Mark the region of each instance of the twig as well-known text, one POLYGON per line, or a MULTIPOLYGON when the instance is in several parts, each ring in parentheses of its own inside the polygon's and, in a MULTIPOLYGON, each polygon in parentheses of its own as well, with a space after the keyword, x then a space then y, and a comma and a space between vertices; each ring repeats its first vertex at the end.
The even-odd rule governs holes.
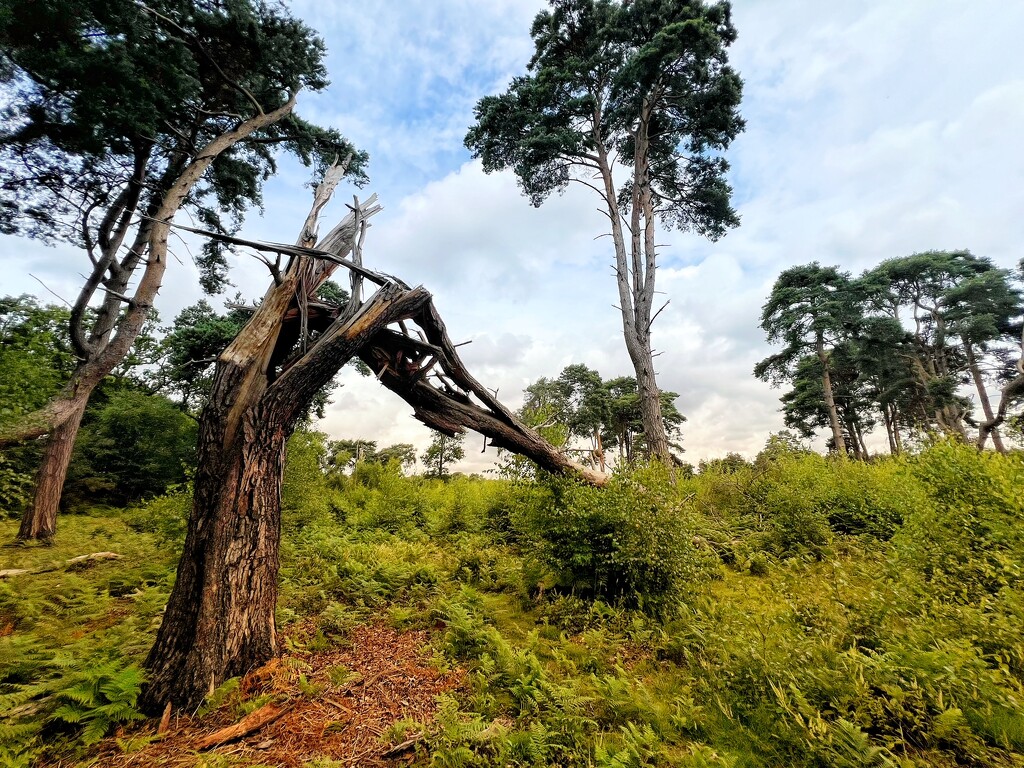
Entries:
POLYGON ((49 288, 42 280, 33 274, 29 273, 29 276, 36 280, 38 282, 49 292, 70 308, 72 304, 49 288))

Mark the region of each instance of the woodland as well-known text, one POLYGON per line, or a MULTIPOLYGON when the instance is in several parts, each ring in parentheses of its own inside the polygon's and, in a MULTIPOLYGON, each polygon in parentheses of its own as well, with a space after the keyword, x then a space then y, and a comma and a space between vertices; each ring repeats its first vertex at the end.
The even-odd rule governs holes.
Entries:
POLYGON ((536 53, 502 93, 480 96, 464 145, 488 174, 510 170, 534 207, 573 184, 587 187, 605 218, 625 351, 634 375, 606 376, 583 360, 530 383, 513 410, 466 366, 429 289, 384 272, 370 231, 382 203, 366 192, 372 159, 337 131, 299 116, 297 94, 327 87, 324 41, 283 5, 195 0, 0 0, 0 169, 0 230, 65 248, 82 287, 71 303, 25 294, 0 301, 0 766, 591 766, 627 768, 666 766, 1024 766, 1024 260, 1013 270, 963 248, 887 255, 859 275, 816 261, 783 269, 763 300, 765 351, 751 375, 780 388, 784 425, 755 455, 687 460, 682 397, 658 386, 652 335, 665 304, 657 287, 661 230, 716 240, 740 224, 728 178, 728 147, 743 130, 741 78, 727 58, 736 34, 728 2, 552 0, 528 31, 536 53), (317 424, 346 365, 404 401, 433 435, 428 447, 322 433, 317 424), (159 295, 179 237, 193 237, 203 289, 212 297, 230 285, 229 256, 246 255, 266 270, 263 295, 201 300, 164 320, 159 295), (309 167, 308 214, 272 242, 247 237, 243 224, 285 155, 309 167), (497 460, 484 476, 456 471, 477 434, 497 460))

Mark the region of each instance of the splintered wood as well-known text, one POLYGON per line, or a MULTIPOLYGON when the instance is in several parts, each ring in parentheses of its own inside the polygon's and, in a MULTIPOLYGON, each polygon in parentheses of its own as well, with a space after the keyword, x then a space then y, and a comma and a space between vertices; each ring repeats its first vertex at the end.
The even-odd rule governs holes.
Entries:
MULTIPOLYGON (((392 724, 408 718, 428 726, 437 711, 436 696, 459 687, 462 678, 458 672, 443 673, 430 664, 426 631, 400 632, 380 623, 358 627, 351 632, 343 648, 326 652, 283 656, 245 676, 239 689, 247 700, 267 698, 271 700, 242 719, 231 703, 203 718, 172 717, 167 734, 132 754, 116 754, 117 748, 112 743, 92 766, 114 768, 162 766, 182 768, 195 765, 198 749, 230 757, 233 764, 254 764, 298 768, 319 758, 337 761, 340 765, 373 767, 403 765, 425 735, 419 730, 396 732, 392 738, 384 738, 392 724)), ((122 736, 122 744, 152 732, 152 723, 143 731, 122 736)))
MULTIPOLYGON (((394 303, 412 308, 353 351, 371 368, 379 381, 413 406, 415 417, 434 429, 452 436, 471 428, 489 438, 491 445, 526 456, 548 472, 572 474, 594 485, 605 485, 608 475, 573 460, 522 422, 467 371, 429 294, 423 287, 411 288, 397 277, 364 268, 362 250, 368 219, 382 209, 373 196, 361 203, 356 197, 348 215, 313 247, 308 246, 315 234, 317 214, 333 190, 333 179, 327 179, 317 190, 315 202, 296 246, 259 242, 186 227, 179 228, 231 244, 278 254, 275 264, 265 260, 274 275, 275 284, 249 323, 265 323, 274 348, 267 351, 268 365, 258 369, 287 374, 303 360, 318 368, 330 369, 332 363, 320 354, 335 331, 373 305, 373 295, 363 296, 364 280, 377 286, 377 293, 388 291, 394 303), (350 271, 351 298, 345 306, 331 308, 316 299, 317 288, 339 267, 350 271), (285 254, 292 260, 283 277, 280 272, 280 258, 285 254)), ((238 339, 221 356, 222 360, 233 359, 238 351, 238 339)), ((348 360, 336 360, 332 374, 348 360)), ((248 329, 239 339, 257 336, 248 329)))
POLYGON ((415 417, 435 430, 454 436, 468 428, 487 436, 492 446, 509 450, 529 458, 550 472, 574 474, 595 485, 605 485, 608 475, 574 461, 545 440, 534 430, 524 424, 489 391, 471 375, 461 359, 431 298, 423 304, 421 309, 397 324, 398 328, 387 328, 378 332, 359 350, 359 356, 374 372, 381 383, 413 406, 415 417), (406 321, 414 323, 415 338, 406 321))

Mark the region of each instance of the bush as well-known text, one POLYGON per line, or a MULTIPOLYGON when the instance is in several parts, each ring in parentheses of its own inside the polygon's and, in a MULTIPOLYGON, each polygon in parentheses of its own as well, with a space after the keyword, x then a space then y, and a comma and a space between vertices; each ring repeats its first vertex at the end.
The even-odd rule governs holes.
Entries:
POLYGON ((171 486, 185 481, 187 472, 194 466, 197 434, 197 423, 166 397, 125 389, 107 393, 107 401, 93 412, 88 412, 78 437, 64 493, 66 505, 73 508, 86 506, 88 502, 101 501, 121 506, 163 493, 171 486))
POLYGON ((299 429, 288 439, 282 485, 282 521, 289 527, 303 526, 328 516, 328 493, 327 480, 323 468, 327 453, 326 434, 319 432, 299 429))
MULTIPOLYGON (((825 457, 802 451, 776 450, 760 455, 755 473, 748 478, 745 493, 750 508, 763 523, 763 546, 779 557, 806 556, 821 559, 829 551, 834 534, 853 535, 869 535, 880 540, 887 540, 893 536, 905 518, 927 501, 919 480, 909 472, 904 462, 898 459, 882 460, 871 464, 825 457)), ((734 482, 742 481, 743 475, 734 475, 734 482)))
POLYGON ((707 550, 699 549, 693 542, 696 528, 694 516, 686 506, 677 501, 664 468, 652 467, 615 476, 605 488, 598 489, 564 478, 547 477, 547 493, 515 511, 516 523, 525 542, 532 546, 535 555, 558 576, 558 587, 578 594, 620 600, 657 614, 672 612, 699 582, 707 580, 713 571, 713 558, 707 550))
POLYGON ((973 447, 949 441, 936 444, 910 461, 910 470, 925 489, 926 499, 912 510, 896 541, 901 560, 921 573, 930 586, 929 591, 942 599, 971 602, 1009 587, 1019 587, 1024 577, 1024 459, 1021 455, 1005 456, 994 453, 979 453, 973 447))
POLYGON ((162 544, 171 545, 177 552, 183 545, 192 503, 192 487, 189 483, 172 488, 166 493, 128 510, 125 515, 125 521, 133 529, 140 532, 153 533, 162 544))

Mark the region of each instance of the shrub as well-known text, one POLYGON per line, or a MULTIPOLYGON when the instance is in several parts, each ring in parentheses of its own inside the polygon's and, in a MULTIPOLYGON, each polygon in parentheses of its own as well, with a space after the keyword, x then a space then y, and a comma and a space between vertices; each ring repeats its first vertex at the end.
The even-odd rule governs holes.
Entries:
POLYGON ((323 468, 327 452, 325 433, 298 429, 290 438, 287 445, 282 485, 282 519, 288 527, 307 525, 328 515, 328 495, 327 480, 323 468))
POLYGON ((930 586, 929 591, 943 599, 972 602, 987 594, 992 595, 1007 587, 1019 586, 1024 576, 1024 460, 1020 455, 1004 456, 994 453, 980 453, 972 447, 950 441, 938 443, 910 461, 910 468, 925 490, 926 500, 912 510, 896 541, 901 559, 923 575, 930 586))
POLYGON ((547 478, 547 494, 516 510, 517 526, 537 557, 557 574, 560 587, 578 594, 623 600, 653 613, 669 612, 712 572, 713 559, 709 552, 694 546, 695 520, 690 509, 676 500, 664 468, 652 467, 615 476, 603 490, 568 479, 547 478))
POLYGON ((177 550, 183 545, 192 503, 192 487, 190 483, 171 488, 167 493, 151 499, 136 507, 129 509, 125 515, 125 521, 133 530, 155 534, 161 543, 173 546, 177 550))
POLYGON ((847 535, 869 535, 886 541, 893 536, 906 517, 927 501, 919 480, 909 473, 904 462, 895 459, 883 460, 870 464, 824 457, 804 452, 775 450, 772 454, 759 456, 757 475, 750 480, 747 493, 753 509, 765 524, 765 546, 778 557, 810 556, 820 559, 828 552, 835 533, 847 535))

